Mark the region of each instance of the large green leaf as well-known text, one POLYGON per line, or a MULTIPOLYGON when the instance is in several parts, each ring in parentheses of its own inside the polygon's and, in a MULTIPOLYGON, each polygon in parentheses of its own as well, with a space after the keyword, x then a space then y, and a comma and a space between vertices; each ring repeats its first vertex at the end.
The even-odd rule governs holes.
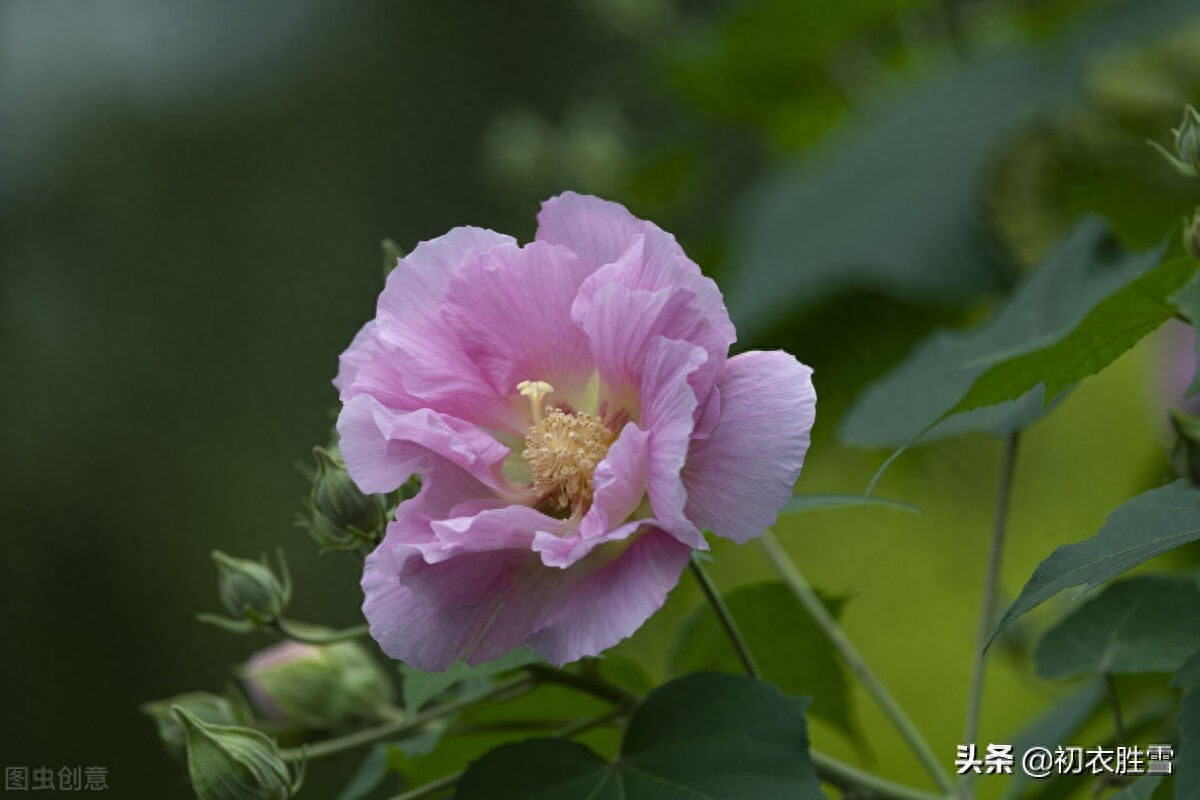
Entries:
POLYGON ((996 362, 1010 355, 1061 341, 1085 319, 1094 306, 1154 268, 1160 261, 1159 252, 1131 253, 1118 246, 1101 219, 1084 218, 982 326, 964 332, 940 330, 919 344, 901 365, 865 389, 843 420, 838 434, 844 442, 862 446, 902 446, 920 436, 923 442, 978 429, 1005 434, 1026 426, 1041 414, 1044 403, 1042 389, 1035 389, 1004 404, 972 411, 938 422, 996 362))
POLYGON ((1125 787, 1118 792, 1109 796, 1109 800, 1151 800, 1165 776, 1157 775, 1144 775, 1131 784, 1125 787))
MULTIPOLYGON (((805 695, 813 698, 809 711, 854 739, 859 735, 851 700, 851 686, 843 665, 828 638, 786 585, 778 580, 739 587, 724 598, 764 677, 787 694, 795 696, 805 695)), ((744 670, 711 607, 704 605, 691 614, 681 625, 670 659, 671 672, 676 675, 708 670, 717 670, 737 674, 744 670)), ((845 598, 835 597, 824 602, 836 618, 845 604, 845 598)))
POLYGON ((491 677, 500 673, 540 661, 540 657, 529 648, 522 647, 498 659, 471 667, 460 661, 455 662, 442 672, 429 672, 404 664, 400 668, 403 679, 404 708, 413 714, 431 699, 454 686, 465 681, 491 677))
POLYGON ((1181 735, 1180 745, 1174 762, 1177 767, 1176 785, 1174 800, 1200 800, 1200 649, 1195 650, 1175 675, 1172 686, 1183 689, 1185 693, 1177 717, 1181 735))
POLYGON ((649 695, 630 720, 617 758, 609 762, 582 745, 556 739, 536 739, 497 748, 471 764, 458 784, 455 800, 674 800, 825 800, 808 753, 807 729, 804 712, 808 699, 788 697, 766 683, 736 676, 711 673, 688 676, 665 685, 649 695))
POLYGON ((984 220, 983 190, 992 161, 1002 146, 1040 114, 1057 113, 1083 95, 1085 66, 1094 55, 1169 31, 1197 11, 1192 0, 1142 0, 1117 6, 1081 23, 1049 49, 1022 47, 984 54, 884 97, 849 123, 812 156, 775 172, 749 193, 733 235, 734 269, 724 285, 731 313, 744 339, 753 339, 801 307, 850 288, 866 288, 920 301, 958 301, 1000 289, 1012 279, 984 220))
POLYGON ((1200 538, 1200 492, 1185 481, 1178 481, 1135 497, 1112 512, 1099 532, 1088 540, 1059 547, 1039 565, 1017 599, 1000 620, 988 643, 1017 618, 1066 588, 1082 585, 1085 592, 1164 552, 1200 538))
POLYGON ((1044 678, 1065 678, 1084 673, 1113 674, 1148 672, 1174 672, 1200 643, 1200 589, 1190 578, 1145 576, 1112 584, 1047 632, 1042 638, 1034 655, 1037 673, 1044 678))
MULTIPOLYGON (((1021 754, 1035 746, 1052 748, 1065 742, 1074 741, 1077 734, 1092 715, 1105 695, 1105 685, 1101 679, 1093 679, 1077 689, 1042 713, 1010 739, 1014 753, 1021 754)), ((1016 800, 1027 783, 1032 780, 1023 770, 1016 770, 1003 795, 1004 800, 1016 800)))
MULTIPOLYGON (((946 416, 1017 399, 1041 384, 1045 387, 1044 397, 1052 398, 1079 381, 1101 371, 1143 338, 1174 316, 1176 308, 1172 296, 1194 276, 1200 263, 1190 257, 1167 261, 1109 296, 1095 306, 1078 326, 1057 342, 1006 358, 996 363, 975 381, 967 394, 946 416)), ((1187 288, 1192 291, 1200 282, 1192 282, 1187 288)))

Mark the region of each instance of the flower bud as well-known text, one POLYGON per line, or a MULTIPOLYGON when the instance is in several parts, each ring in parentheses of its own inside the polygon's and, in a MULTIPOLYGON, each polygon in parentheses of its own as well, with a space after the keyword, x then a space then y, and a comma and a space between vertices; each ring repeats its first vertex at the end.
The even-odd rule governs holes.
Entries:
POLYGON ((1183 241, 1186 251, 1195 258, 1200 259, 1200 209, 1199 207, 1190 222, 1185 218, 1184 222, 1183 241))
POLYGON ((1178 475, 1195 485, 1200 486, 1200 418, 1174 409, 1170 413, 1172 426, 1177 436, 1172 452, 1172 461, 1178 475))
POLYGON ((355 532, 359 534, 369 534, 379 529, 385 520, 384 504, 381 496, 363 494, 354 483, 336 452, 317 447, 313 450, 317 463, 311 498, 313 510, 338 532, 355 532))
POLYGON ((170 753, 182 760, 186 754, 186 730, 173 711, 173 707, 182 708, 203 722, 221 725, 232 725, 240 721, 239 716, 230 701, 225 697, 205 692, 191 692, 163 700, 146 703, 140 709, 154 720, 160 738, 170 753))
POLYGON ((223 605, 236 618, 247 618, 260 625, 268 623, 280 615, 290 599, 290 580, 282 553, 278 554, 282 579, 277 578, 266 563, 266 557, 260 562, 234 558, 214 549, 212 557, 218 568, 218 590, 223 605))
POLYGON ((1200 177, 1200 114, 1189 104, 1184 110, 1184 118, 1179 128, 1171 130, 1175 138, 1175 155, 1170 154, 1166 149, 1155 143, 1151 143, 1175 170, 1188 177, 1200 177))
POLYGON ((298 770, 294 779, 283 761, 275 741, 259 731, 241 727, 216 725, 205 722, 177 705, 173 710, 186 732, 188 767, 193 787, 199 800, 288 800, 299 790, 303 777, 303 764, 298 770))
POLYGON ((244 685, 255 707, 265 719, 282 724, 292 724, 315 730, 340 729, 362 721, 374 721, 382 717, 394 698, 392 683, 367 651, 354 642, 348 641, 319 646, 286 641, 257 653, 248 660, 241 672, 244 685))

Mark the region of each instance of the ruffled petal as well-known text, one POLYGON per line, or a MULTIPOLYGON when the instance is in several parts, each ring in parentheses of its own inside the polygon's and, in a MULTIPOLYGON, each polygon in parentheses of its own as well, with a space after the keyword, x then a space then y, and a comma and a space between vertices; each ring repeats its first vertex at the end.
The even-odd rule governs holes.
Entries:
POLYGON ((444 317, 453 328, 467 358, 477 367, 496 393, 516 396, 518 383, 527 380, 549 381, 556 389, 549 399, 551 405, 582 393, 594 369, 586 336, 571 319, 571 305, 590 268, 568 249, 536 241, 522 248, 502 244, 483 254, 472 254, 451 280, 444 305, 444 317))
MULTIPOLYGON (((442 308, 452 277, 471 253, 487 253, 496 246, 516 244, 514 238, 485 229, 460 227, 441 237, 419 244, 389 275, 377 308, 377 335, 392 355, 394 371, 403 380, 403 393, 425 407, 496 429, 513 428, 520 424, 516 408, 494 390, 480 370, 465 353, 453 327, 444 317, 442 308)), ((410 404, 404 409, 411 410, 419 405, 410 404)))
POLYGON ((538 218, 536 240, 565 246, 583 258, 593 269, 616 260, 626 251, 636 236, 642 233, 646 223, 636 218, 621 205, 594 197, 566 192, 543 203, 538 218))
POLYGON ((805 458, 815 417, 816 394, 811 380, 812 370, 783 351, 745 353, 729 360, 716 381, 721 397, 720 419, 708 438, 693 440, 682 479, 688 495, 688 513, 696 523, 718 535, 744 544, 775 522, 778 510, 790 499, 805 458))
POLYGON ((337 423, 341 453, 351 477, 362 491, 369 493, 383 493, 395 490, 413 474, 427 468, 431 454, 439 456, 456 465, 498 494, 515 494, 516 490, 501 476, 500 468, 509 451, 505 446, 474 425, 427 409, 410 412, 394 412, 369 395, 362 394, 345 402, 337 423))
POLYGON ((640 534, 623 550, 621 542, 599 549, 580 565, 606 556, 606 549, 612 548, 620 553, 604 566, 568 584, 556 600, 557 613, 554 619, 528 638, 527 643, 550 662, 559 665, 601 652, 631 635, 663 605, 667 594, 678 582, 680 575, 690 556, 691 549, 666 533, 651 529, 640 534))
POLYGON ((685 513, 687 493, 681 479, 681 473, 687 459, 697 405, 696 396, 687 379, 707 358, 702 348, 686 342, 658 337, 652 343, 644 367, 639 425, 649 432, 647 460, 648 481, 647 491, 658 525, 692 548, 709 549, 701 532, 685 513))

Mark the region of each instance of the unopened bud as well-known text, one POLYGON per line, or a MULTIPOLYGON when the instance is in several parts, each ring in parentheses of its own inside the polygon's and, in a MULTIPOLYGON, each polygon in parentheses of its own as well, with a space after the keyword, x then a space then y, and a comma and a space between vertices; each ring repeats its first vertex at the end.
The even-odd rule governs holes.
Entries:
POLYGON ((191 692, 160 701, 156 701, 144 704, 140 709, 154 720, 160 738, 170 753, 182 760, 186 754, 186 731, 178 716, 172 711, 174 707, 182 708, 203 722, 221 725, 231 725, 241 721, 231 702, 225 697, 205 692, 191 692))
POLYGON ((268 720, 285 725, 292 724, 315 730, 327 730, 345 728, 357 722, 377 720, 384 717, 394 698, 393 684, 365 648, 351 641, 319 646, 286 641, 257 653, 248 660, 240 674, 255 708, 268 720))
POLYGON ((236 618, 246 618, 261 626, 278 618, 290 599, 290 580, 282 552, 278 554, 281 578, 277 578, 267 564, 265 557, 259 562, 235 558, 214 550, 211 555, 218 569, 218 590, 223 605, 236 618))
POLYGON ((1184 110, 1184 118, 1178 129, 1172 129, 1176 154, 1169 153, 1166 149, 1154 142, 1149 142, 1168 162, 1178 172, 1189 177, 1200 177, 1200 114, 1189 104, 1184 110))
POLYGON ((243 727, 216 725, 205 722, 177 705, 173 710, 186 732, 188 769, 193 787, 199 800, 288 800, 299 790, 303 777, 302 763, 294 778, 282 759, 276 742, 259 731, 243 727))
POLYGON ((1184 246, 1187 252, 1195 258, 1200 259, 1200 209, 1199 207, 1190 222, 1185 218, 1184 222, 1183 239, 1184 246))
POLYGON ((314 512, 319 515, 335 529, 365 536, 377 531, 385 520, 384 504, 381 496, 363 494, 354 483, 337 453, 318 447, 313 450, 317 463, 311 498, 314 512))

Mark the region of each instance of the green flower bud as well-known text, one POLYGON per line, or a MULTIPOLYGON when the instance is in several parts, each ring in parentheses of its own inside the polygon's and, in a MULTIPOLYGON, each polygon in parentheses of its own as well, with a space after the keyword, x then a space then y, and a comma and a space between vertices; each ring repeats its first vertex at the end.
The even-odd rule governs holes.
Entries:
POLYGON ((1200 208, 1198 208, 1190 223, 1185 217, 1184 223, 1183 238, 1184 246, 1187 252, 1195 258, 1200 259, 1200 208))
POLYGON ((186 756, 186 731, 178 718, 173 711, 173 707, 182 708, 203 722, 221 725, 231 725, 241 721, 232 703, 225 697, 205 692, 191 692, 163 700, 146 703, 140 709, 154 720, 160 738, 170 753, 181 760, 186 756))
POLYGON ((262 626, 279 617, 290 599, 290 579, 281 550, 278 554, 282 578, 277 578, 267 564, 265 556, 261 562, 234 558, 214 549, 212 556, 218 570, 218 590, 223 605, 236 618, 246 618, 262 626))
POLYGON ((1178 129, 1172 129, 1176 153, 1173 155, 1156 143, 1150 142, 1177 172, 1189 177, 1200 177, 1200 115, 1193 106, 1187 105, 1184 112, 1184 118, 1178 129))
POLYGON ((377 495, 365 495, 357 488, 336 451, 332 451, 318 447, 313 450, 317 463, 311 498, 313 510, 338 531, 350 531, 368 535, 380 528, 386 519, 383 498, 377 495))
POLYGON ((256 709, 268 720, 285 725, 292 724, 315 730, 339 729, 364 721, 375 721, 385 716, 394 698, 393 684, 366 650, 352 640, 319 646, 286 641, 253 655, 241 671, 243 682, 256 709))
POLYGON ((173 710, 186 732, 188 769, 193 787, 199 800, 288 800, 299 790, 303 779, 303 764, 293 778, 282 759, 276 741, 258 731, 243 727, 214 725, 205 722, 177 705, 173 710))

